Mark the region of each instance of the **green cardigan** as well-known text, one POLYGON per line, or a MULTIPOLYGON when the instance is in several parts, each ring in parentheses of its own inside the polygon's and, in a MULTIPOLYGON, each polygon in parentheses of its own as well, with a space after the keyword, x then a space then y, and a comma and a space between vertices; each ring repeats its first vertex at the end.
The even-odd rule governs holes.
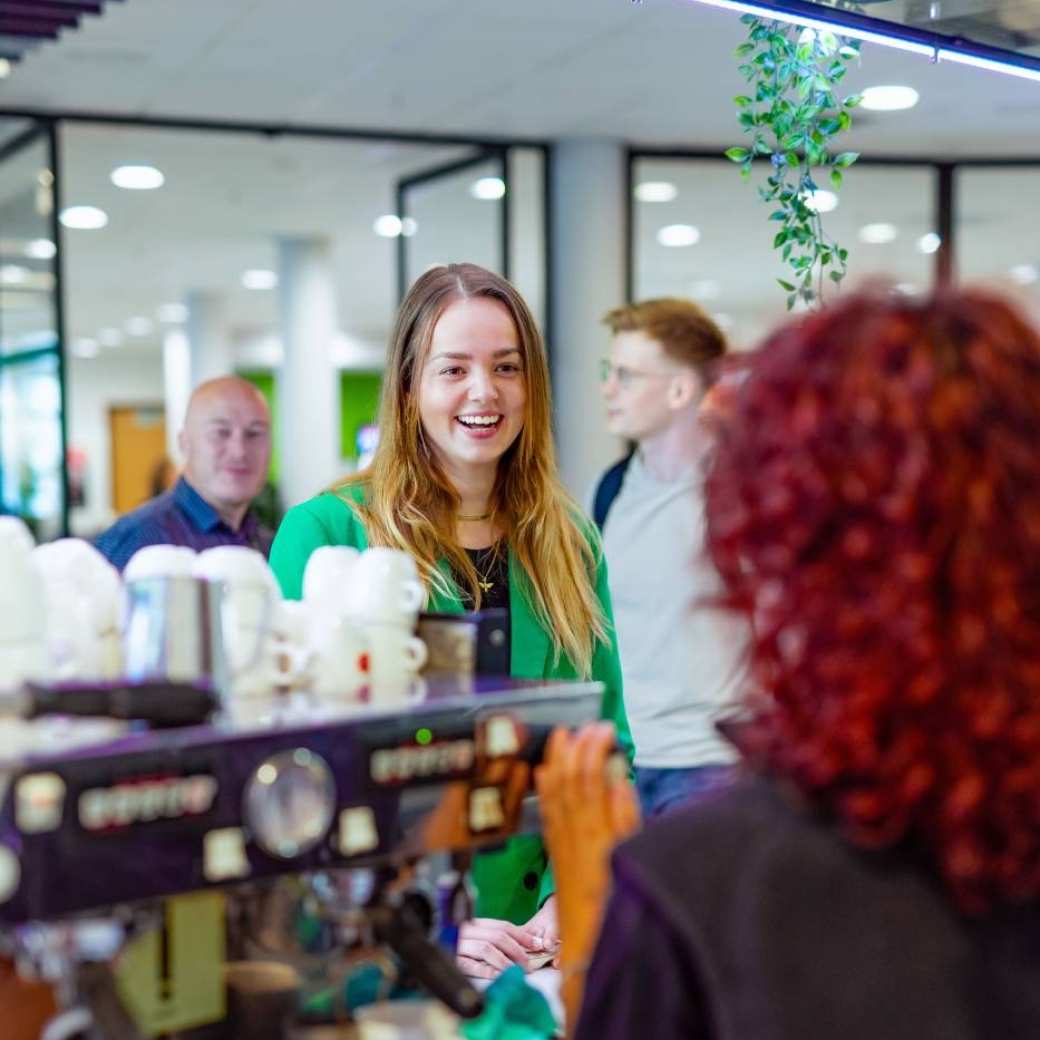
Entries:
MULTIPOLYGON (((323 545, 345 545, 363 549, 367 547, 366 531, 350 503, 363 501, 364 489, 356 485, 337 492, 325 492, 290 509, 280 525, 270 553, 270 564, 287 599, 301 598, 303 572, 312 550, 323 545)), ((478 893, 477 916, 506 919, 522 925, 535 913, 554 888, 541 839, 531 835, 513 838, 499 851, 484 853, 476 858, 473 874, 478 893)), ((534 615, 527 593, 528 577, 511 552, 508 559, 510 595, 511 641, 510 675, 521 679, 575 679, 578 673, 564 654, 554 662, 550 635, 534 615)), ((620 743, 631 763, 634 748, 622 699, 622 681, 605 564, 598 538, 590 524, 587 537, 595 544, 597 559, 595 589, 610 629, 610 642, 597 646, 592 663, 592 679, 604 683, 601 716, 616 723, 620 743)), ((449 597, 431 589, 428 609, 437 612, 463 613, 463 603, 457 591, 449 597)), ((455 589, 446 561, 440 567, 455 589)))

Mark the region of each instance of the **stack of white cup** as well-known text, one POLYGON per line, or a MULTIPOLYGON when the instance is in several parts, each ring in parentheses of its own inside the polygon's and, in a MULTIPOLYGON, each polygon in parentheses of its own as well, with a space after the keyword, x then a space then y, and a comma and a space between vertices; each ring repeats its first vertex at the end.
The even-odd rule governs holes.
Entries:
POLYGON ((122 673, 122 650, 119 629, 119 616, 122 588, 118 571, 90 544, 80 539, 68 538, 38 546, 33 552, 34 561, 43 580, 46 606, 47 676, 51 680, 101 681, 117 679, 122 673))
POLYGON ((195 559, 193 572, 196 577, 223 584, 222 621, 224 648, 231 677, 231 694, 236 695, 272 695, 286 680, 289 673, 283 668, 287 655, 293 659, 292 648, 286 646, 276 632, 282 597, 276 579, 262 554, 246 546, 221 546, 203 550, 195 559))
POLYGON ((347 615, 348 591, 352 585, 360 554, 355 548, 342 546, 323 546, 314 550, 308 560, 303 579, 303 599, 298 612, 300 619, 297 624, 302 632, 308 661, 307 679, 310 689, 322 698, 353 699, 367 682, 367 644, 363 632, 347 615))
POLYGON ((355 565, 345 599, 347 618, 363 630, 367 647, 372 700, 376 702, 385 695, 396 696, 411 683, 426 661, 427 651, 425 644, 414 635, 418 614, 425 602, 425 593, 412 556, 402 551, 384 547, 374 547, 363 552, 355 565))
POLYGON ((0 572, 3 576, 0 586, 0 690, 16 689, 24 680, 44 679, 47 675, 45 594, 37 565, 33 558, 33 538, 25 524, 15 517, 1 516, 0 521, 0 572))

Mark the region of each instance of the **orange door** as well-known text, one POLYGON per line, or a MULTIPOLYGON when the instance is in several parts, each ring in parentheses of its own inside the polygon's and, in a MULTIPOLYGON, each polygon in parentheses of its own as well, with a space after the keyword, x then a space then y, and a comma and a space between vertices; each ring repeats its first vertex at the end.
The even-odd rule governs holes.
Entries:
POLYGON ((166 430, 163 406, 159 405, 140 405, 129 407, 113 407, 109 409, 109 420, 111 451, 112 501, 114 510, 119 514, 129 511, 153 496, 153 482, 166 456, 166 430))

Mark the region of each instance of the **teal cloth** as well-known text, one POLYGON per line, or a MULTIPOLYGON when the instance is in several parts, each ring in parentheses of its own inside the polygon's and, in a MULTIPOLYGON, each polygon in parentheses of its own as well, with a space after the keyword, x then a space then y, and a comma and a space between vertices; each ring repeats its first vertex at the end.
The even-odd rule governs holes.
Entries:
POLYGON ((527 983, 523 969, 515 964, 502 973, 485 992, 485 1009, 479 1017, 465 1022, 460 1026, 462 1036, 470 1040, 550 1040, 558 1034, 558 1027, 550 1006, 543 995, 527 983))

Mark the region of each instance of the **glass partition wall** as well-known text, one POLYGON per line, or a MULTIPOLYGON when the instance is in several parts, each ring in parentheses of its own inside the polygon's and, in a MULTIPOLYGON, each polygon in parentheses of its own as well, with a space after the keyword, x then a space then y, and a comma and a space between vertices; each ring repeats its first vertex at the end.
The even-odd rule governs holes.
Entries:
MULTIPOLYGON (((66 206, 89 206, 104 213, 104 224, 66 228, 70 448, 82 474, 82 491, 70 515, 73 533, 90 536, 157 490, 151 478, 177 450, 170 387, 177 368, 190 367, 193 381, 219 371, 237 371, 256 383, 271 403, 276 432, 280 424, 277 374, 284 360, 280 307, 286 276, 282 243, 307 240, 327 247, 338 327, 332 351, 338 384, 339 473, 351 472, 370 453, 386 344, 400 292, 432 263, 468 259, 514 276, 541 319, 545 309, 543 150, 538 147, 496 147, 473 144, 161 128, 74 122, 61 125, 66 206), (521 220, 525 227, 509 234, 510 224, 521 220)), ((272 491, 279 484, 280 462, 276 449, 271 472, 272 491)))
POLYGON ((60 346, 59 242, 55 230, 56 190, 53 134, 49 125, 5 120, 0 132, 0 302, 0 511, 23 518, 39 540, 54 538, 66 530, 68 509, 65 458, 65 423, 63 361, 60 346))
MULTIPOLYGON (((754 346, 785 314, 785 294, 777 284, 777 278, 791 279, 771 245, 777 226, 768 221, 768 210, 728 160, 633 154, 631 162, 631 292, 633 300, 668 295, 692 298, 707 308, 738 349, 754 346)), ((822 192, 822 205, 837 204, 826 215, 827 232, 850 251, 846 288, 880 278, 908 293, 923 292, 932 284, 937 244, 936 172, 930 164, 861 164, 849 171, 839 197, 822 192)))

